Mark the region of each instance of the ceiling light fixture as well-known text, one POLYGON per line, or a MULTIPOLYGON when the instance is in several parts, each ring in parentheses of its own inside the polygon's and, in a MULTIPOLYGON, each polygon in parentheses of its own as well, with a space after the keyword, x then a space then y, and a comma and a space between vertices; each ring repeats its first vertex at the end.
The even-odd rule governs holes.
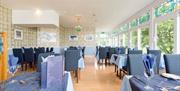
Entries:
POLYGON ((36 9, 35 13, 37 16, 41 16, 42 15, 42 11, 40 9, 36 9))
POLYGON ((75 28, 75 30, 79 32, 82 31, 83 28, 82 27, 80 24, 81 16, 79 15, 77 16, 75 16, 75 17, 77 24, 74 28, 75 28))

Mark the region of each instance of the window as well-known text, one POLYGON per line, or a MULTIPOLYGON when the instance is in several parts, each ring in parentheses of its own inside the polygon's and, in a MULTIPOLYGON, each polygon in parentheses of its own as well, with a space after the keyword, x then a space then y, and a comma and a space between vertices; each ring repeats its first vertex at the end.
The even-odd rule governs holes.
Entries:
POLYGON ((154 13, 156 17, 162 16, 163 15, 167 15, 165 14, 170 13, 176 10, 176 4, 175 0, 167 0, 169 1, 162 4, 162 5, 156 8, 155 9, 155 13, 154 13))
POLYGON ((143 49, 149 46, 149 28, 142 28, 141 31, 141 48, 143 49))
POLYGON ((129 25, 127 24, 126 24, 122 26, 120 30, 123 31, 127 31, 129 29, 129 25))
POLYGON ((130 28, 132 28, 138 26, 138 19, 135 19, 131 21, 130 24, 130 28))
POLYGON ((136 48, 137 46, 138 41, 137 38, 137 31, 132 31, 131 34, 131 46, 132 48, 136 48))
POLYGON ((150 17, 150 13, 148 11, 146 14, 142 15, 139 19, 139 24, 142 24, 149 21, 150 17))
POLYGON ((158 23, 157 28, 157 37, 158 37, 157 41, 157 45, 158 49, 160 49, 162 52, 167 53, 173 53, 174 43, 174 31, 173 33, 174 29, 174 20, 172 19, 171 19, 158 23))

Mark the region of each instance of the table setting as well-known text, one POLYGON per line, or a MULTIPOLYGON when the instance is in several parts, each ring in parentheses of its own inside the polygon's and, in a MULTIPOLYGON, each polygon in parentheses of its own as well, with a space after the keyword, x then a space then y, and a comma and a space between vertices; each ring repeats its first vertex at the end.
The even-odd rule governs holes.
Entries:
POLYGON ((180 76, 178 75, 167 73, 155 74, 153 68, 155 64, 155 61, 154 61, 156 57, 154 57, 151 55, 145 55, 144 57, 143 55, 144 71, 144 75, 137 75, 125 76, 123 79, 122 85, 120 91, 180 91, 180 76))

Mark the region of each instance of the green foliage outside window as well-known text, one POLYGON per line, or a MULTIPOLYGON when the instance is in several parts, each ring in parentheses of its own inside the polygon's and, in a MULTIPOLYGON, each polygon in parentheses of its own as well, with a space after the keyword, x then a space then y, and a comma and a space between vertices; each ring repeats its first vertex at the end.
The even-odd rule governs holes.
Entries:
POLYGON ((120 30, 123 31, 127 31, 129 29, 129 25, 127 24, 126 24, 122 26, 120 30))
POLYGON ((149 21, 150 17, 150 13, 148 11, 147 13, 140 17, 139 20, 139 24, 142 24, 148 21, 149 21))
POLYGON ((130 46, 134 48, 137 47, 137 41, 138 43, 137 36, 137 31, 132 31, 131 36, 131 41, 132 45, 131 43, 132 46, 130 46))
POLYGON ((170 2, 166 2, 164 3, 160 6, 156 8, 155 9, 155 16, 158 17, 166 14, 171 12, 175 11, 176 7, 176 2, 173 0, 168 1, 170 2))
POLYGON ((125 46, 128 46, 128 33, 126 33, 125 36, 125 46))
POLYGON ((138 19, 135 19, 131 21, 130 24, 130 28, 132 28, 138 26, 138 19))
POLYGON ((165 21, 158 24, 157 29, 157 34, 158 40, 157 41, 157 45, 160 50, 165 53, 173 53, 173 47, 174 49, 173 45, 174 41, 173 35, 174 27, 174 22, 171 18, 170 20, 165 21))
POLYGON ((143 49, 147 47, 148 45, 149 47, 149 28, 145 28, 141 29, 141 48, 143 49))

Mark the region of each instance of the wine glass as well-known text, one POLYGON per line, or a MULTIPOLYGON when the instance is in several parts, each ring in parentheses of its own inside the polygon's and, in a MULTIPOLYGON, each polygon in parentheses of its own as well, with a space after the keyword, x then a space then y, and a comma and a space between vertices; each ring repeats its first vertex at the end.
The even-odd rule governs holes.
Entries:
POLYGON ((149 81, 153 76, 154 78, 155 73, 154 72, 154 68, 153 70, 155 62, 155 57, 151 55, 147 55, 145 59, 147 60, 144 60, 144 64, 145 68, 144 75, 147 79, 147 82, 145 87, 144 88, 149 91, 149 90, 151 91, 155 90, 149 85, 149 81))

